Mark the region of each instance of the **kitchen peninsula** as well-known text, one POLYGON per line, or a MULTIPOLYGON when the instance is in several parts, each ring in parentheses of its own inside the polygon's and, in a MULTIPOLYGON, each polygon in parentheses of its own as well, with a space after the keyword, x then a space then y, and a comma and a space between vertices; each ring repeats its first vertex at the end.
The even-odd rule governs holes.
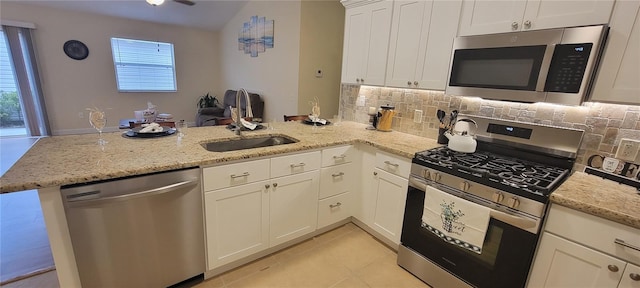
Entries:
MULTIPOLYGON (((314 129, 310 126, 295 122, 279 123, 275 124, 275 130, 262 130, 242 133, 244 138, 262 135, 284 135, 300 141, 296 143, 269 147, 219 153, 206 151, 201 144, 205 142, 233 139, 238 137, 222 126, 189 128, 184 139, 173 136, 150 139, 125 139, 120 132, 105 133, 104 137, 108 142, 103 152, 97 145, 97 134, 59 136, 40 139, 0 180, 0 192, 6 193, 38 188, 41 200, 61 285, 65 287, 80 287, 75 265, 60 195, 60 186, 193 167, 205 167, 323 149, 341 145, 359 145, 408 160, 417 152, 439 146, 434 140, 398 132, 384 132, 365 130, 366 125, 353 122, 341 122, 338 126, 331 125, 314 129)), ((552 202, 636 228, 640 228, 640 199, 631 188, 581 173, 575 173, 551 197, 552 202), (595 192, 584 187, 598 187, 599 191, 595 192)))

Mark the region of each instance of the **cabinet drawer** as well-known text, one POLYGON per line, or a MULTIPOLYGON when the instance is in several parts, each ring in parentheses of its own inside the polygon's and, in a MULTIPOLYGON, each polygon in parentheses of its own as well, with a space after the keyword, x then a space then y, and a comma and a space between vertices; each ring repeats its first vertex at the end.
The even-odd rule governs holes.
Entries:
POLYGON ((249 183, 269 179, 269 159, 262 159, 264 160, 259 160, 218 166, 214 167, 208 167, 203 169, 203 187, 205 191, 215 190, 249 183))
POLYGON ((622 240, 628 244, 636 247, 640 247, 640 230, 605 219, 562 206, 554 204, 550 210, 545 228, 546 231, 567 238, 584 245, 633 263, 640 263, 640 251, 635 250, 615 243, 616 239, 622 240))
POLYGON ((350 191, 327 198, 323 199, 318 202, 318 223, 317 227, 321 228, 347 218, 351 216, 352 198, 352 194, 350 191))
POLYGON ((410 173, 411 164, 410 160, 394 156, 390 154, 382 152, 376 152, 376 167, 377 167, 390 173, 406 178, 408 178, 410 173))
POLYGON ((324 168, 321 169, 320 188, 319 199, 321 199, 341 193, 353 190, 353 184, 355 181, 356 175, 353 170, 353 165, 350 163, 324 168))
POLYGON ((332 148, 324 149, 322 152, 322 167, 326 167, 336 165, 353 162, 356 154, 356 150, 353 146, 349 145, 350 146, 344 146, 332 148))
POLYGON ((271 159, 271 176, 272 178, 284 176, 306 172, 319 169, 321 161, 321 151, 314 151, 316 152, 303 153, 292 155, 277 157, 271 159))

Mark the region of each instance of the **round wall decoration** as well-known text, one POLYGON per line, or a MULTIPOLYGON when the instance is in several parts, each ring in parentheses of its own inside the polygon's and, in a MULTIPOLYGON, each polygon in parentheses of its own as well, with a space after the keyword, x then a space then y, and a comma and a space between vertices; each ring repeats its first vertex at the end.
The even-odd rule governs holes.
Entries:
POLYGON ((64 51, 67 56, 73 59, 78 60, 82 60, 88 57, 89 51, 88 47, 83 43, 77 40, 69 40, 64 43, 63 48, 64 51))

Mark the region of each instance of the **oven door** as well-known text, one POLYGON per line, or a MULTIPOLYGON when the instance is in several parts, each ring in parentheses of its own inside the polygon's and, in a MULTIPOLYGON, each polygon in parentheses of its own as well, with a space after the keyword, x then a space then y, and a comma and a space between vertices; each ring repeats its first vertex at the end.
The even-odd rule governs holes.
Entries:
MULTIPOLYGON (((421 226, 425 195, 424 190, 409 185, 401 238, 402 245, 423 256, 436 265, 475 287, 509 288, 524 287, 536 245, 538 235, 519 228, 520 224, 529 225, 528 221, 536 221, 531 219, 520 219, 500 211, 494 211, 490 220, 486 236, 483 245, 482 253, 478 254, 448 243, 421 226)), ((443 187, 436 183, 434 187, 449 193, 452 189, 443 187)), ((422 280, 429 284, 429 279, 422 280)))

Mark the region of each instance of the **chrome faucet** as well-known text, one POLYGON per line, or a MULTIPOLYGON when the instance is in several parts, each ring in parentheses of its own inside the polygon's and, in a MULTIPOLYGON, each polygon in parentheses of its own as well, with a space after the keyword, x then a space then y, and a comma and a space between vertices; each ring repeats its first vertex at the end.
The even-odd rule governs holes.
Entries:
POLYGON ((236 94, 236 105, 235 134, 237 135, 241 135, 241 127, 243 127, 241 120, 242 115, 241 112, 241 97, 244 95, 246 102, 245 115, 244 117, 253 117, 251 106, 250 99, 248 92, 243 88, 239 88, 236 94))

